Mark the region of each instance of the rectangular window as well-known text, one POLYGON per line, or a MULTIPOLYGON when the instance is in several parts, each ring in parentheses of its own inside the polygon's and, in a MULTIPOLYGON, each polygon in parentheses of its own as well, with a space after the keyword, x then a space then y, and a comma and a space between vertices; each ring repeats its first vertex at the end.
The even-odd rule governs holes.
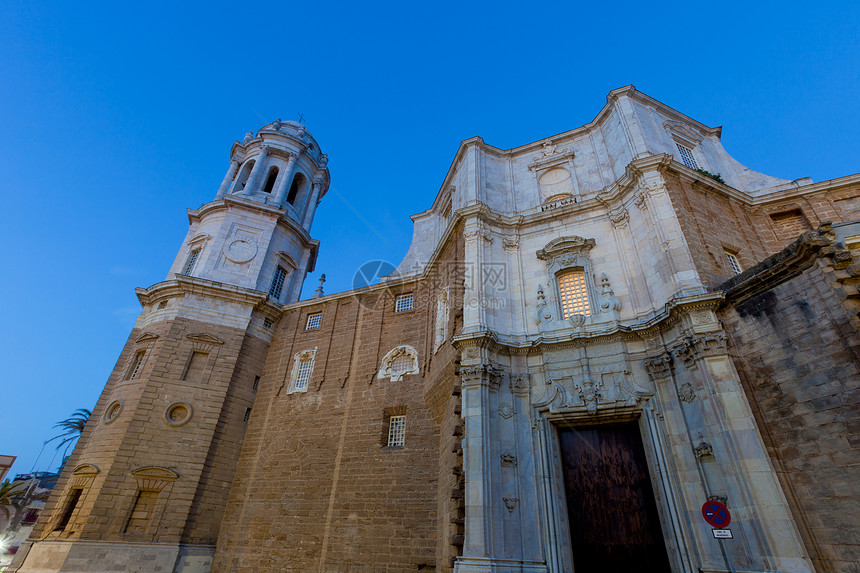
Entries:
POLYGON ((558 285, 563 319, 567 319, 576 314, 590 316, 590 308, 587 293, 587 288, 585 274, 582 270, 575 270, 562 273, 558 275, 558 285))
POLYGON ((131 513, 124 529, 123 533, 145 533, 155 507, 159 492, 147 490, 138 490, 132 509, 131 513))
POLYGON ((306 330, 317 329, 321 326, 321 313, 317 313, 315 314, 308 315, 306 325, 306 330))
POLYGON ((139 374, 145 355, 145 349, 137 352, 132 362, 129 367, 126 377, 127 380, 133 380, 139 374))
POLYGON ((255 376, 254 379, 252 386, 252 390, 255 391, 258 389, 259 382, 260 380, 260 376, 255 376))
POLYGON ((409 311, 413 309, 413 294, 406 294, 404 295, 398 295, 396 298, 395 308, 395 312, 409 311))
POLYGON ((275 299, 279 299, 281 295, 287 272, 284 268, 279 266, 276 270, 268 293, 275 299))
POLYGON ((695 158, 691 149, 683 145, 676 143, 682 162, 688 167, 692 169, 699 169, 699 166, 695 158))
POLYGON ((725 254, 730 268, 733 274, 738 275, 742 273, 742 269, 738 260, 735 255, 725 250, 725 254))
POLYGON ((205 368, 208 357, 208 353, 198 351, 194 351, 192 354, 183 377, 183 380, 197 381, 202 381, 204 368, 205 368))
POLYGON ((263 326, 268 329, 272 329, 274 325, 273 321, 269 318, 268 317, 264 317, 263 326))
POLYGON ((65 511, 64 511, 60 520, 54 530, 57 531, 63 531, 68 524, 74 512, 82 494, 83 489, 76 488, 71 490, 65 511))
POLYGON ((402 447, 405 442, 405 415, 398 415, 396 416, 391 416, 389 424, 388 443, 386 444, 390 447, 402 447))
POLYGON ((190 275, 200 254, 200 249, 192 250, 189 256, 183 269, 182 274, 186 275, 190 275))
POLYGON ((299 364, 298 372, 294 389, 294 391, 307 391, 312 370, 313 364, 313 359, 302 359, 299 364))
POLYGON ((251 408, 246 408, 245 411, 244 415, 243 422, 247 424, 249 422, 251 413, 251 408))

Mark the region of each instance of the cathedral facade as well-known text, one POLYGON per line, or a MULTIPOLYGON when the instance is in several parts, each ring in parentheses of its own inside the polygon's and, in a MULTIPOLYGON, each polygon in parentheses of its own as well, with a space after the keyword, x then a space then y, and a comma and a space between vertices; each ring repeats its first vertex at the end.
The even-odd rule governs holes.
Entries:
POLYGON ((662 571, 848 572, 860 558, 860 487, 853 475, 860 462, 860 294, 860 174, 827 181, 785 180, 752 171, 729 156, 720 143, 720 128, 710 128, 627 86, 613 91, 592 123, 552 137, 504 151, 475 138, 463 141, 430 208, 414 216, 414 240, 398 269, 376 285, 299 301, 305 275, 314 269, 319 242, 310 236, 314 214, 329 186, 328 158, 303 124, 277 121, 233 144, 230 167, 212 202, 188 213, 190 228, 164 281, 137 291, 143 309, 34 534, 13 565, 16 571, 164 572, 359 571, 521 572, 662 571), (731 514, 730 539, 716 539, 701 510, 707 501, 723 503, 731 514))

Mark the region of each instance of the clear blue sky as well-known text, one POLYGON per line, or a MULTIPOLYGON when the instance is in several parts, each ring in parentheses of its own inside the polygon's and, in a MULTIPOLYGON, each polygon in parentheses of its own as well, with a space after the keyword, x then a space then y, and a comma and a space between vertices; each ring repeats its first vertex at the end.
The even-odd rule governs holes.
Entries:
MULTIPOLYGON (((187 229, 185 210, 211 200, 226 170, 231 142, 277 118, 296 119, 298 111, 330 159, 332 187, 319 210, 312 234, 323 242, 316 272, 307 278, 305 292, 310 294, 324 271, 329 293, 347 289, 359 264, 377 258, 400 262, 412 237, 409 216, 430 206, 460 141, 478 134, 497 148, 513 147, 576 127, 594 119, 610 90, 628 84, 710 126, 723 125, 723 143, 730 154, 753 169, 788 179, 810 176, 817 181, 860 172, 860 3, 828 2, 538 3, 348 3, 327 2, 227 3, 58 3, 6 0, 0 6, 0 186, 3 242, 0 365, 4 399, 0 414, 0 453, 20 456, 12 473, 30 471, 43 441, 56 434, 51 426, 77 408, 92 408, 140 309, 133 288, 162 281, 187 229)), ((54 450, 45 450, 35 469, 48 469, 54 450)))

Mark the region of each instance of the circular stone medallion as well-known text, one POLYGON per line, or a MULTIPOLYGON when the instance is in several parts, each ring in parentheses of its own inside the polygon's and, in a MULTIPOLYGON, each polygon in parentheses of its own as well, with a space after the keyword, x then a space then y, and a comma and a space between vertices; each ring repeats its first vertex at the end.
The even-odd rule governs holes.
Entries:
POLYGON ((225 256, 231 261, 235 263, 244 263, 253 259, 257 252, 257 247, 256 242, 249 238, 250 239, 238 239, 231 242, 224 250, 225 256))

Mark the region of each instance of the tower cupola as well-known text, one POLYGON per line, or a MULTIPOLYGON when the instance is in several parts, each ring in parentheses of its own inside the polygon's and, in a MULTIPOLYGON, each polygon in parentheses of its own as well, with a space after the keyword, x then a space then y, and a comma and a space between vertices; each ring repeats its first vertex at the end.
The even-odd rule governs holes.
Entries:
POLYGON ((327 165, 328 157, 304 125, 294 121, 283 121, 279 119, 260 129, 255 136, 252 132, 247 133, 241 143, 237 141, 232 145, 230 166, 218 190, 216 201, 228 196, 242 197, 286 210, 286 216, 300 224, 305 230, 309 231, 317 205, 327 191, 330 183, 330 176, 327 165))

